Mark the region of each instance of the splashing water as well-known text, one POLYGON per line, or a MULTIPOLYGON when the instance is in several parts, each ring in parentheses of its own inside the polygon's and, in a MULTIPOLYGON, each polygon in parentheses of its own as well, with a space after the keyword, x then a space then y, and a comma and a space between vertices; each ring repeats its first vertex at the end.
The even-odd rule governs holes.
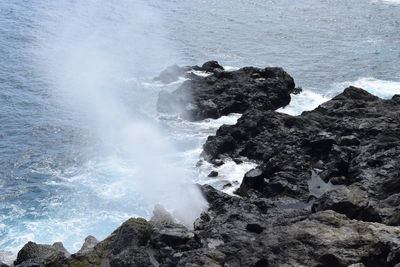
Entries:
POLYGON ((8 229, 8 236, 20 236, 20 240, 2 240, 0 245, 6 249, 18 248, 29 240, 44 243, 63 241, 68 249, 76 251, 86 235, 95 233, 98 238, 104 238, 122 221, 132 216, 149 217, 153 206, 159 203, 175 214, 177 220, 189 226, 207 205, 198 188, 193 184, 188 172, 176 163, 176 149, 153 118, 148 116, 149 106, 154 104, 157 91, 126 82, 151 70, 156 71, 173 61, 162 34, 162 22, 157 14, 143 1, 122 1, 112 0, 101 3, 93 1, 59 1, 49 4, 38 12, 35 20, 38 30, 33 53, 38 72, 46 78, 52 100, 55 104, 54 116, 60 116, 60 120, 74 121, 77 130, 67 143, 75 143, 64 157, 71 157, 71 162, 61 168, 39 169, 40 176, 47 172, 50 177, 45 183, 54 192, 43 198, 39 208, 33 207, 37 216, 17 227, 8 229))

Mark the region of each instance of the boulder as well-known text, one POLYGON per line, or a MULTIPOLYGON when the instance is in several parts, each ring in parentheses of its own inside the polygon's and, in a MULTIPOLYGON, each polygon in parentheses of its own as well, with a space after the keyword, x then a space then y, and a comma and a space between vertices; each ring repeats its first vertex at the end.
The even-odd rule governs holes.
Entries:
POLYGON ((17 258, 14 262, 14 266, 36 266, 43 263, 47 260, 57 258, 61 258, 62 259, 67 257, 70 255, 61 242, 54 243, 53 245, 47 245, 37 244, 33 242, 28 242, 18 253, 17 258))
POLYGON ((220 174, 216 171, 211 171, 208 175, 208 177, 216 177, 220 174))
POLYGON ((333 210, 339 213, 344 214, 351 219, 356 219, 364 221, 377 222, 381 222, 381 219, 374 209, 369 204, 367 192, 363 191, 357 186, 351 186, 347 187, 342 187, 324 194, 321 198, 317 199, 312 208, 314 212, 322 210, 333 210))
POLYGON ((263 68, 247 67, 234 71, 226 71, 215 61, 206 63, 199 69, 207 71, 211 74, 207 76, 192 76, 191 79, 187 80, 176 90, 172 92, 162 91, 160 92, 157 104, 157 108, 159 112, 177 114, 186 119, 195 121, 210 118, 216 118, 233 113, 242 113, 251 108, 263 110, 274 110, 289 104, 291 98, 290 94, 295 92, 295 84, 292 77, 280 68, 263 68))
POLYGON ((200 67, 196 65, 194 66, 189 66, 181 67, 176 64, 168 67, 163 71, 162 71, 158 77, 154 78, 154 80, 167 84, 177 81, 180 78, 186 78, 188 79, 196 77, 195 71, 204 72, 210 74, 216 72, 225 70, 221 65, 219 65, 217 61, 207 61, 200 67))

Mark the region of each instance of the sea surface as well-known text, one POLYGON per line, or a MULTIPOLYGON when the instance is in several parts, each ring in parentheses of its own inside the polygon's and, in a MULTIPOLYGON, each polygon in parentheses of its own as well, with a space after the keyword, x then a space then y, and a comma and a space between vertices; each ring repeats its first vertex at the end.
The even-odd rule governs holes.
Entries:
POLYGON ((221 178, 206 178, 213 167, 205 163, 198 167, 202 143, 223 124, 234 124, 240 115, 235 114, 216 120, 209 120, 193 123, 156 113, 157 94, 161 90, 174 90, 183 80, 167 85, 151 80, 168 65, 176 63, 182 65, 201 64, 208 60, 218 60, 222 65, 232 69, 245 66, 280 66, 293 76, 298 86, 303 88, 303 93, 294 97, 291 104, 279 111, 295 115, 314 108, 351 85, 361 87, 381 97, 388 98, 400 93, 400 1, 390 0, 273 0, 194 0, 190 1, 168 0, 83 0, 1 0, 0 5, 0 260, 10 261, 18 250, 29 240, 41 243, 62 242, 71 253, 77 251, 88 234, 102 240, 127 218, 135 216, 150 218, 154 204, 162 203, 170 210, 176 209, 190 222, 194 215, 189 212, 193 206, 197 212, 206 206, 198 195, 187 188, 194 182, 209 183, 221 189, 227 183, 233 184, 226 191, 230 194, 246 171, 255 166, 251 161, 238 164, 230 161, 218 168, 221 178))

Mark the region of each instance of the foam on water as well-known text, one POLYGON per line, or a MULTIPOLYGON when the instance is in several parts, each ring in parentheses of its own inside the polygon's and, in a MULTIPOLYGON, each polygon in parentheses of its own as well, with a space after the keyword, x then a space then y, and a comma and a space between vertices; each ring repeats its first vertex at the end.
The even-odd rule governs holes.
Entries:
POLYGON ((333 85, 333 90, 339 91, 341 87, 343 91, 343 89, 349 86, 353 86, 362 88, 371 93, 379 97, 387 99, 392 97, 396 94, 400 94, 400 82, 384 80, 377 79, 372 77, 362 77, 354 81, 338 83, 333 85))
POLYGON ((276 111, 292 115, 298 115, 302 113, 300 112, 312 110, 319 106, 321 104, 329 100, 329 98, 323 95, 311 90, 303 90, 300 94, 296 95, 292 95, 290 104, 285 107, 279 109, 276 111))
POLYGON ((223 66, 224 70, 229 71, 233 71, 241 69, 239 67, 231 66, 223 66))
POLYGON ((127 81, 127 82, 139 84, 145 88, 159 88, 166 89, 170 87, 174 88, 182 83, 188 79, 183 77, 178 77, 178 80, 175 81, 168 84, 163 83, 158 81, 150 80, 145 81, 141 80, 133 79, 127 81))
POLYGON ((192 73, 198 76, 203 77, 207 77, 213 74, 208 72, 203 71, 191 70, 192 71, 188 71, 188 73, 192 73))
POLYGON ((220 166, 216 167, 209 163, 205 161, 200 165, 198 170, 200 179, 200 183, 204 184, 208 184, 224 192, 229 194, 233 194, 235 190, 239 187, 246 172, 256 167, 258 164, 245 159, 242 163, 237 163, 232 160, 227 160, 220 166), (208 174, 212 171, 218 172, 218 177, 208 177, 208 174))
POLYGON ((240 118, 241 114, 231 114, 217 119, 207 119, 197 122, 192 122, 176 119, 175 117, 161 116, 160 120, 165 122, 170 126, 171 138, 175 140, 182 149, 179 155, 178 161, 184 164, 189 172, 191 172, 192 179, 196 182, 202 184, 209 184, 220 190, 230 194, 239 186, 245 173, 258 165, 244 158, 242 163, 237 163, 229 159, 225 160, 224 164, 217 167, 201 159, 202 147, 209 135, 214 135, 220 126, 224 124, 229 125, 236 124, 237 120, 240 118), (219 173, 218 177, 211 178, 207 175, 212 171, 216 171, 219 173), (197 169, 193 167, 197 165, 197 169))
POLYGON ((396 4, 394 5, 400 4, 400 0, 375 0, 377 1, 373 1, 371 2, 375 4, 379 3, 390 4, 396 4))
POLYGON ((346 87, 353 86, 361 88, 376 96, 386 99, 393 97, 396 94, 400 94, 400 82, 394 81, 382 80, 371 77, 362 77, 354 81, 349 81, 332 84, 330 88, 323 91, 314 89, 314 90, 307 89, 303 90, 300 94, 291 96, 291 103, 287 106, 279 109, 276 111, 292 115, 298 115, 305 111, 309 111, 314 109, 324 102, 328 101, 336 95, 340 94, 346 87))

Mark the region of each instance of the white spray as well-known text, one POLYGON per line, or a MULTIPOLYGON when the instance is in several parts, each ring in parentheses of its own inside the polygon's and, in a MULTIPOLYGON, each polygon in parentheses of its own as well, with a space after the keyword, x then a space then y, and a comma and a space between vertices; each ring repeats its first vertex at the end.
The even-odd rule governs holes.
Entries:
POLYGON ((129 78, 156 70, 172 61, 170 52, 166 48, 162 24, 157 14, 143 1, 115 0, 101 1, 89 0, 87 1, 57 1, 43 11, 41 28, 45 30, 39 40, 39 54, 42 64, 42 68, 47 74, 55 89, 55 95, 74 112, 75 116, 85 123, 101 142, 98 149, 110 153, 117 153, 120 159, 130 163, 134 176, 119 179, 123 185, 114 191, 112 186, 110 194, 121 195, 128 195, 132 192, 139 192, 145 201, 152 204, 160 203, 169 210, 173 211, 183 223, 190 225, 206 206, 206 202, 197 188, 191 183, 190 179, 174 160, 175 150, 160 129, 139 113, 143 102, 149 101, 145 94, 131 102, 124 100, 124 90, 136 90, 123 83, 129 78))

